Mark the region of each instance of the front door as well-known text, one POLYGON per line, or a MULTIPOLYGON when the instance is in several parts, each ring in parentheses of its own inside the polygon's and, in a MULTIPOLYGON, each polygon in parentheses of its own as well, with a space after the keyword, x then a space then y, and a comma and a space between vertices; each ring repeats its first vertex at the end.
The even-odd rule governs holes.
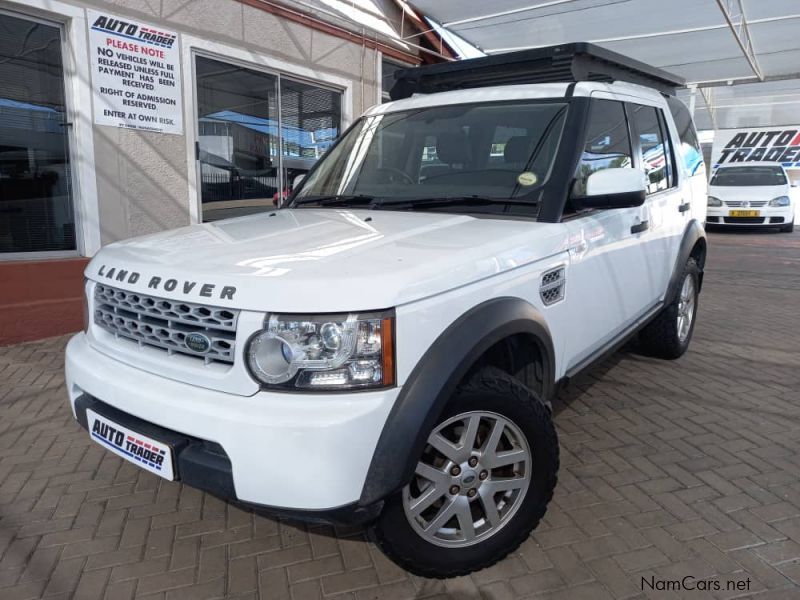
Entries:
MULTIPOLYGON (((596 210, 575 214, 565 219, 570 238, 569 244, 570 264, 567 283, 567 301, 571 303, 570 312, 574 315, 573 324, 569 329, 565 350, 565 363, 568 369, 574 367, 614 338, 647 309, 652 300, 650 287, 647 283, 648 266, 641 238, 647 233, 641 224, 648 219, 647 208, 643 207, 596 210)), ((587 137, 575 180, 575 194, 581 195, 590 174, 602 169, 625 167, 636 168, 628 123, 623 103, 615 100, 593 99, 590 109, 587 137)))

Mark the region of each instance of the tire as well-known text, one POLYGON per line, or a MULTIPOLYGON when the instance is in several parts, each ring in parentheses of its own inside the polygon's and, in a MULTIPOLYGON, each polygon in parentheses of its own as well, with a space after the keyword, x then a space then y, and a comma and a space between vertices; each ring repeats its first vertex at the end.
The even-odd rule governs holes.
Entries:
POLYGON ((779 231, 783 233, 792 233, 794 229, 794 220, 790 223, 780 228, 779 231))
POLYGON ((437 465, 436 477, 439 485, 418 475, 403 489, 388 498, 380 516, 370 530, 370 537, 389 558, 407 571, 424 577, 441 578, 460 576, 490 566, 518 548, 542 519, 555 488, 559 463, 558 442, 550 411, 541 398, 516 379, 497 368, 487 367, 478 372, 454 394, 428 437, 429 443, 439 431, 453 440, 469 438, 469 431, 478 431, 474 444, 441 446, 457 460, 450 459, 427 443, 421 457, 414 457, 419 473, 421 461, 437 465), (473 524, 475 537, 470 540, 458 516, 442 517, 446 506, 466 506, 469 512, 462 519, 473 524), (526 461, 499 467, 495 466, 510 456, 497 456, 489 447, 491 438, 500 440, 494 451, 514 451, 514 457, 528 456, 526 461), (436 499, 417 517, 407 516, 406 509, 429 492, 436 499), (427 536, 422 531, 422 522, 433 523, 437 516, 442 516, 441 527, 427 536), (509 485, 499 480, 502 476, 515 478, 511 484, 525 488, 491 493, 498 486, 509 485), (499 510, 493 514, 498 525, 490 524, 484 498, 499 510), (459 472, 453 477, 453 466, 458 466, 459 472), (454 491, 454 481, 458 483, 459 492, 454 491), (450 540, 444 534, 455 531, 450 540), (501 431, 496 438, 491 433, 501 431))
POLYGON ((700 277, 700 270, 695 260, 691 258, 687 261, 682 274, 681 283, 675 298, 639 334, 639 342, 642 352, 647 355, 670 360, 678 359, 686 352, 691 340, 695 324, 698 305, 698 293, 700 277), (691 304, 688 308, 689 321, 688 328, 679 333, 679 321, 682 315, 686 317, 686 301, 691 298, 691 304), (685 294, 687 286, 691 287, 689 294, 685 294))

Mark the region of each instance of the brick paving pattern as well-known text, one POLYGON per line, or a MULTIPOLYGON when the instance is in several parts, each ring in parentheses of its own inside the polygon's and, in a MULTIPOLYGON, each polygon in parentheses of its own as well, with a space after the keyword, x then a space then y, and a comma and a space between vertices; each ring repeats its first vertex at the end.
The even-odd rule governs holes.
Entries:
POLYGON ((74 423, 67 408, 62 369, 64 337, 0 349, 0 599, 32 598, 189 599, 224 598, 389 600, 410 598, 503 599, 537 597, 601 600, 605 598, 675 597, 677 592, 643 590, 642 579, 662 582, 689 577, 721 583, 722 592, 682 594, 687 597, 800 598, 800 235, 744 232, 712 234, 705 288, 691 352, 677 362, 660 362, 624 350, 582 376, 556 403, 556 420, 562 447, 562 465, 557 492, 543 523, 518 551, 494 567, 467 577, 442 582, 413 577, 392 564, 364 539, 363 531, 297 525, 255 516, 180 484, 163 481, 103 451, 74 423))

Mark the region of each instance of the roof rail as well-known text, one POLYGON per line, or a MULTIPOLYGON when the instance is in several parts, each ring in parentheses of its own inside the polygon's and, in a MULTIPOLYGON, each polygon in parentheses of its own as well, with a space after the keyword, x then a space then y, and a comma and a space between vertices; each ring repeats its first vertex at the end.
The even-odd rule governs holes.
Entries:
POLYGON ((451 90, 503 85, 541 83, 591 81, 604 82, 623 81, 643 85, 673 96, 677 87, 685 85, 685 80, 668 72, 590 43, 577 42, 495 55, 472 59, 399 70, 394 74, 395 82, 390 92, 391 99, 396 100, 409 97, 416 93, 432 93, 451 90))

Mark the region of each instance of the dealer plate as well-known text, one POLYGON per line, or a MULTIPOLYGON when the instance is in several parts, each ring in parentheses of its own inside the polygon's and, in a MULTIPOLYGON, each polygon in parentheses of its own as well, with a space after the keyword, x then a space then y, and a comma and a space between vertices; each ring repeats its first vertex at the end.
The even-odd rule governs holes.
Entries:
POLYGON ((756 210, 733 210, 729 212, 729 216, 734 217, 760 217, 760 211, 756 210))
POLYGON ((174 480, 173 452, 170 446, 164 443, 143 435, 116 423, 87 408, 87 418, 90 435, 95 441, 125 459, 150 472, 169 480, 174 480))

